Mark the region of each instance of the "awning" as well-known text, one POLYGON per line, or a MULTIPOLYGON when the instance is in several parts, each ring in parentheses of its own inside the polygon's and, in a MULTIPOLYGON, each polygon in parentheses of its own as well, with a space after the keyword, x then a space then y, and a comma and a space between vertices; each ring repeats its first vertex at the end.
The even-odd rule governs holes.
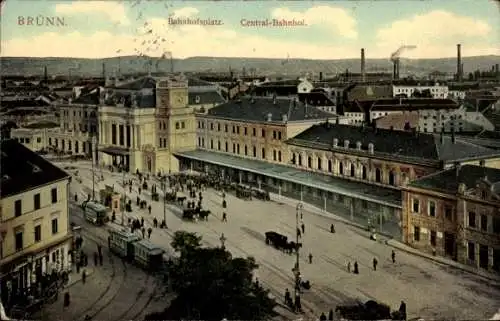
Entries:
POLYGON ((288 166, 268 163, 263 161, 242 158, 230 155, 202 150, 196 150, 173 153, 178 157, 190 159, 253 173, 306 186, 363 200, 395 208, 402 208, 402 194, 400 190, 371 185, 363 182, 359 182, 299 169, 288 166))
POLYGON ((98 151, 111 155, 129 155, 129 149, 125 148, 115 147, 103 147, 98 149, 100 150, 98 151))

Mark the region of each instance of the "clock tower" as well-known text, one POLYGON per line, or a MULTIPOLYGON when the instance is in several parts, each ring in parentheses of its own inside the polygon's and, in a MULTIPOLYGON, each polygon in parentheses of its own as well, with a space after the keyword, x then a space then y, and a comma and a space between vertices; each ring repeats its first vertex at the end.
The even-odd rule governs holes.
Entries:
POLYGON ((196 125, 194 109, 188 105, 188 81, 184 76, 160 77, 156 82, 156 143, 157 156, 156 163, 156 171, 161 171, 166 173, 179 171, 178 159, 174 156, 174 152, 181 151, 192 150, 196 149, 196 125))

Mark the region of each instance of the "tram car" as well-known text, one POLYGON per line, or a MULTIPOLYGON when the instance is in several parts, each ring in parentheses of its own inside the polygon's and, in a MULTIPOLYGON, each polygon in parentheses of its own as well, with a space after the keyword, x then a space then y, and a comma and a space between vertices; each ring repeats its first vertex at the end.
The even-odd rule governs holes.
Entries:
POLYGON ((84 213, 85 219, 95 225, 101 226, 107 223, 109 220, 107 213, 108 210, 107 207, 97 202, 91 201, 83 202, 82 206, 84 213))
POLYGON ((121 230, 109 230, 110 235, 108 240, 110 251, 123 258, 149 271, 155 271, 163 267, 163 263, 164 261, 163 256, 165 252, 163 249, 147 240, 142 239, 136 234, 130 232, 125 229, 121 230))

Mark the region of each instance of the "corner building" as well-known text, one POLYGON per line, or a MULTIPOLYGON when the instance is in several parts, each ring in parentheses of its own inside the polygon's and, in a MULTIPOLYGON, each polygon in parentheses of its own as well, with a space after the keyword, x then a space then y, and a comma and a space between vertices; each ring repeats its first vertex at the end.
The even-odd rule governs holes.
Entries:
POLYGON ((61 272, 68 271, 71 265, 70 254, 72 239, 69 227, 68 196, 70 179, 69 175, 15 140, 7 140, 1 142, 1 166, 2 170, 1 185, 0 214, 0 294, 3 305, 8 309, 17 301, 29 294, 38 297, 44 290, 43 285, 48 276, 54 272, 61 272))
POLYGON ((403 241, 413 247, 422 251, 450 258, 462 263, 481 269, 500 273, 500 169, 474 165, 458 166, 413 181, 403 188, 403 241))

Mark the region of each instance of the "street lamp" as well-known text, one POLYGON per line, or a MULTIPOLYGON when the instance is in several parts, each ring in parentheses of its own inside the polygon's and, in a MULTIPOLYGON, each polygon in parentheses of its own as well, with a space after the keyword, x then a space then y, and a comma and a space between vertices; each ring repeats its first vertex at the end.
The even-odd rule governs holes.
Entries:
POLYGON ((295 285, 294 290, 295 288, 294 294, 295 292, 295 301, 296 309, 300 311, 300 269, 299 262, 300 256, 299 252, 300 248, 298 244, 299 244, 299 215, 301 219, 302 217, 303 203, 299 202, 296 207, 296 261, 295 266, 293 270, 295 278, 295 285))

